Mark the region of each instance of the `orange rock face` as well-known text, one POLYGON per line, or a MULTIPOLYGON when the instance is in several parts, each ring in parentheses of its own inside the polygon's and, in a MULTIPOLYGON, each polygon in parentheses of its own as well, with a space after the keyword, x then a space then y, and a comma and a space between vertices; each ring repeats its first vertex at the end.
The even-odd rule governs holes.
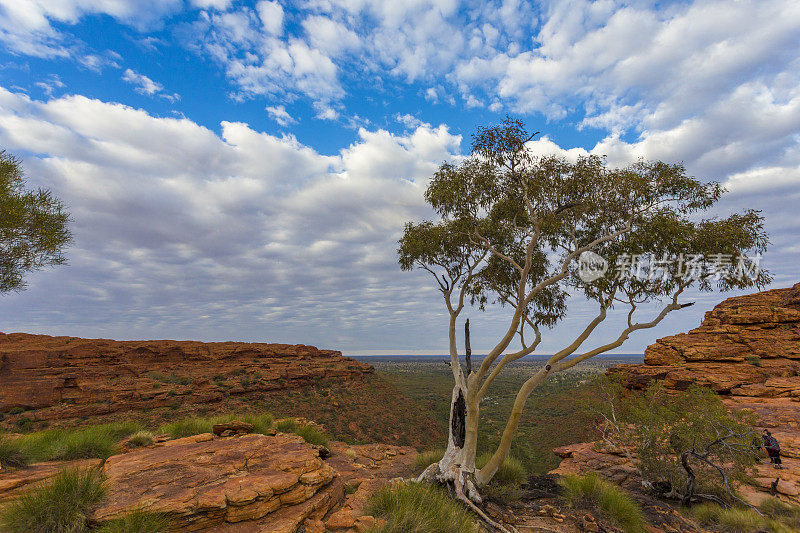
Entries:
MULTIPOLYGON (((655 380, 662 380, 668 390, 684 390, 693 384, 710 387, 722 396, 725 403, 732 409, 748 409, 758 414, 760 428, 769 428, 781 445, 785 469, 777 470, 765 462, 758 466, 756 487, 744 490, 749 500, 757 502, 765 497, 775 480, 777 493, 787 499, 800 504, 800 282, 790 288, 773 290, 727 299, 708 312, 700 326, 689 332, 660 339, 646 349, 644 365, 619 365, 610 369, 608 373, 621 375, 626 386, 631 389, 642 389, 655 380)), ((564 460, 556 472, 563 473, 590 469, 608 473, 609 477, 621 476, 627 479, 629 474, 623 458, 588 444, 579 444, 559 450, 564 460)))
POLYGON ((790 288, 773 290, 727 299, 708 312, 700 327, 685 333, 660 339, 646 349, 644 365, 621 365, 611 368, 609 372, 622 374, 628 387, 636 389, 643 388, 652 380, 663 380, 668 388, 683 390, 693 383, 709 387, 721 394, 757 397, 800 397, 800 283, 790 288))
POLYGON ((342 356, 341 352, 299 345, 228 342, 207 343, 191 341, 120 341, 12 333, 0 334, 0 413, 15 408, 36 409, 38 419, 72 418, 167 406, 175 402, 197 404, 213 402, 227 395, 301 387, 320 379, 357 380, 374 371, 370 366, 342 356))

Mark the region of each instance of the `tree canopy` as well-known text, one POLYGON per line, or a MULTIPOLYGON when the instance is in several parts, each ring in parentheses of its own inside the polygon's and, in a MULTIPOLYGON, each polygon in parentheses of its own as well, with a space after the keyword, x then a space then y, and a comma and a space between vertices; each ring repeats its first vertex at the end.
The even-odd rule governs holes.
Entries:
POLYGON ((450 361, 455 381, 450 419, 465 420, 465 439, 449 437, 448 450, 432 477, 444 481, 456 481, 472 501, 478 501, 474 488, 487 484, 507 455, 524 405, 532 390, 550 376, 622 345, 634 332, 656 326, 670 313, 692 304, 680 300, 689 286, 705 291, 764 287, 771 277, 759 264, 768 242, 761 213, 753 209, 723 217, 706 215, 725 193, 722 185, 688 176, 683 164, 640 160, 619 168, 608 164, 604 157, 589 154, 570 159, 559 155, 535 156, 529 143, 534 137, 519 120, 507 118, 501 125, 479 128, 473 137, 471 155, 456 163, 444 163, 432 177, 424 197, 437 215, 437 220, 407 223, 398 250, 401 269, 421 268, 433 274, 449 316, 450 361), (496 453, 483 468, 476 470, 474 462, 480 401, 504 366, 535 351, 546 329, 559 324, 575 300, 584 300, 581 311, 594 307, 595 313, 566 340, 559 334, 562 344, 520 388, 496 453), (509 309, 508 322, 480 365, 464 372, 457 349, 455 327, 459 314, 470 303, 480 308, 498 304, 509 309), (623 327, 612 340, 588 349, 583 347, 611 311, 624 312, 623 327), (519 339, 520 349, 509 349, 515 338, 519 339))
POLYGON ((62 252, 72 239, 72 235, 68 228, 69 216, 62 203, 47 189, 27 190, 25 186, 25 180, 20 161, 4 151, 0 151, 0 293, 23 290, 26 285, 24 274, 44 267, 63 264, 66 260, 62 252))

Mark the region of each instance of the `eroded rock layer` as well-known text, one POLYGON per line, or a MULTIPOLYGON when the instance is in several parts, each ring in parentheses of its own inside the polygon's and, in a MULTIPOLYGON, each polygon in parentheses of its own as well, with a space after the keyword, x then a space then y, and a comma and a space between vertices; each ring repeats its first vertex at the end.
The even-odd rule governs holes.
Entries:
POLYGON ((375 370, 370 366, 342 356, 341 352, 300 345, 230 342, 207 343, 192 341, 120 341, 12 333, 0 335, 0 412, 34 408, 38 419, 57 419, 93 416, 127 410, 149 409, 175 404, 205 404, 238 394, 296 388, 312 384, 320 380, 334 378, 339 382, 356 381, 375 370))
MULTIPOLYGON (((668 390, 683 391, 693 384, 709 387, 719 393, 730 408, 751 410, 758 415, 760 428, 769 428, 781 445, 785 469, 777 470, 765 462, 759 466, 754 490, 744 489, 749 499, 756 502, 773 490, 787 499, 800 503, 800 282, 790 288, 778 289, 727 299, 707 313, 701 325, 689 332, 660 339, 645 350, 644 365, 629 364, 612 367, 608 373, 621 376, 625 385, 631 389, 642 389, 655 380, 661 380, 668 390)), ((555 473, 568 473, 594 470, 624 484, 633 480, 634 471, 621 454, 590 443, 583 443, 560 448, 554 451, 564 459, 555 473)))

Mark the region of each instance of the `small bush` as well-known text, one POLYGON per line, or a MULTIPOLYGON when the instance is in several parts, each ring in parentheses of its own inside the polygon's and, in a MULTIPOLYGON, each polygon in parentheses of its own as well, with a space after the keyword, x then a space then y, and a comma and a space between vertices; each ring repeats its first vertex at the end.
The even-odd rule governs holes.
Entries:
POLYGON ((3 531, 10 533, 82 533, 87 531, 87 512, 105 496, 105 489, 100 472, 94 468, 81 471, 76 468, 60 471, 49 483, 43 484, 25 493, 17 499, 0 510, 0 522, 3 531))
POLYGON ((98 425, 74 430, 50 429, 33 433, 19 437, 15 440, 15 444, 33 461, 68 460, 86 458, 99 458, 104 459, 118 452, 118 444, 120 440, 140 430, 142 426, 134 422, 123 422, 98 425))
POLYGON ((793 527, 800 530, 800 507, 785 502, 776 497, 769 497, 763 501, 759 507, 761 511, 764 515, 780 521, 788 526, 793 527))
POLYGON ((567 476, 561 479, 561 484, 565 491, 565 496, 571 504, 577 504, 588 501, 593 503, 619 524, 626 533, 637 533, 646 531, 645 527, 646 523, 641 508, 624 490, 609 482, 601 479, 596 474, 592 473, 584 476, 567 476))
POLYGON ((414 469, 418 474, 423 472, 427 467, 436 462, 440 461, 444 454, 444 449, 435 449, 435 450, 423 452, 417 455, 414 461, 414 469))
POLYGON ((19 444, 17 439, 12 439, 4 435, 0 434, 0 467, 4 468, 9 467, 23 467, 30 463, 30 457, 19 444))
POLYGON ((134 448, 153 445, 154 441, 154 436, 151 432, 142 430, 135 433, 128 438, 127 443, 130 448, 134 448))
POLYGON ((776 498, 768 498, 761 504, 760 509, 764 516, 762 517, 752 509, 740 507, 734 507, 726 508, 712 503, 697 505, 691 508, 691 512, 703 525, 715 528, 726 533, 748 533, 756 531, 767 531, 775 533, 787 533, 800 530, 800 508, 786 503, 776 498))
POLYGON ((212 431, 213 421, 207 418, 187 418, 163 425, 157 429, 157 434, 165 434, 173 438, 181 438, 204 433, 209 433, 212 431))
POLYGON ((385 487, 369 498, 367 505, 367 513, 386 521, 386 525, 376 530, 382 533, 478 533, 479 529, 472 516, 464 507, 453 499, 441 488, 422 483, 407 483, 385 487))
POLYGON ((111 520, 103 524, 98 528, 92 530, 92 533, 163 533, 167 531, 168 525, 168 521, 164 515, 138 510, 129 513, 122 517, 111 520))
POLYGON ((20 414, 26 410, 22 407, 16 406, 18 407, 13 407, 13 408, 9 410, 9 415, 15 415, 20 414))
POLYGON ((258 413, 241 415, 231 414, 212 417, 198 417, 182 419, 159 427, 157 431, 158 434, 166 434, 173 438, 181 438, 199 434, 212 432, 213 425, 238 420, 252 424, 254 433, 266 433, 271 429, 274 418, 270 413, 258 413))
POLYGON ((310 425, 304 425, 297 428, 294 432, 301 437, 308 443, 318 445, 327 445, 328 441, 327 435, 314 426, 310 425))
MULTIPOLYGON (((527 479, 527 473, 523 464, 517 459, 509 455, 500 466, 491 481, 503 485, 520 485, 525 483, 527 479)), ((483 468, 488 462, 493 453, 488 452, 483 454, 476 459, 476 467, 483 468)))
POLYGON ((293 433, 298 429, 298 425, 295 419, 291 418, 286 418, 276 421, 275 428, 280 432, 289 433, 293 433))

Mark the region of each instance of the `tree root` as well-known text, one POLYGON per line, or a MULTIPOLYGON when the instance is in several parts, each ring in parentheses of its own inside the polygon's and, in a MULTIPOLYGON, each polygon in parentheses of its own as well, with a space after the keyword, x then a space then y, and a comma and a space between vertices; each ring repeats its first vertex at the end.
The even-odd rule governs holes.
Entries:
POLYGON ((512 525, 510 530, 506 528, 501 524, 491 519, 484 511, 480 509, 464 491, 464 484, 462 476, 457 476, 453 483, 456 499, 466 504, 468 508, 478 515, 480 519, 484 521, 490 527, 504 533, 517 533, 517 531, 512 525))

